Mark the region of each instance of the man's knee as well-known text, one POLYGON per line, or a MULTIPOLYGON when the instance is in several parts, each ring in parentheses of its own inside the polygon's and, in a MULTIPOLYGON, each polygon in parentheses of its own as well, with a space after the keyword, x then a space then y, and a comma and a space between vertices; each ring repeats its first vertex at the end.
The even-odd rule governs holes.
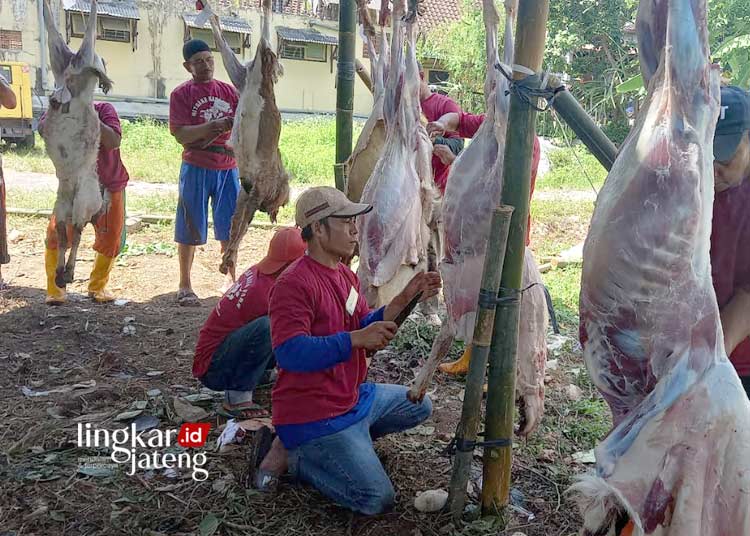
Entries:
POLYGON ((366 515, 374 515, 383 513, 387 511, 393 506, 395 499, 395 492, 390 482, 386 482, 381 485, 379 489, 370 492, 359 498, 352 509, 366 515))
POLYGON ((432 402, 429 396, 426 394, 421 403, 417 405, 416 412, 416 418, 419 424, 424 421, 430 417, 432 413, 432 402))

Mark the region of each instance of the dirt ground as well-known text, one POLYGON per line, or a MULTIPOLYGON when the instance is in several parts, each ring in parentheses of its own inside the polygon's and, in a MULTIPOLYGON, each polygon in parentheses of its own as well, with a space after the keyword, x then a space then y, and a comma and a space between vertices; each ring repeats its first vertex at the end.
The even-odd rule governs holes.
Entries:
MULTIPOLYGON (((0 535, 178 535, 182 534, 345 535, 477 535, 482 534, 567 535, 576 533, 579 523, 577 510, 563 493, 584 467, 570 460, 573 453, 591 448, 602 423, 589 407, 600 403, 583 372, 578 347, 572 338, 553 354, 557 368, 548 372, 547 411, 543 424, 533 436, 516 444, 513 467, 514 508, 506 528, 490 520, 473 520, 470 511, 464 520, 454 522, 445 514, 420 514, 413 506, 414 495, 428 489, 447 489, 452 465, 445 451, 460 416, 463 381, 439 374, 433 386, 434 415, 414 434, 399 434, 379 440, 376 447, 397 491, 397 504, 393 512, 368 518, 338 508, 312 489, 284 481, 274 494, 261 494, 244 486, 246 448, 239 446, 217 453, 215 443, 225 419, 212 411, 221 394, 208 392, 191 376, 192 355, 198 329, 219 297, 218 244, 213 241, 198 250, 193 273, 194 288, 202 300, 202 307, 183 308, 176 306, 177 265, 170 226, 148 226, 128 236, 129 252, 118 261, 109 288, 129 302, 123 306, 94 304, 84 297, 93 257, 91 228, 86 229, 68 304, 51 308, 44 304, 43 238, 46 220, 11 216, 8 223, 12 231, 11 262, 2 272, 12 289, 0 292, 0 414, 4 424, 0 437, 0 535), (134 409, 159 419, 158 429, 178 428, 182 420, 174 408, 174 398, 202 394, 212 427, 206 449, 209 479, 196 483, 188 470, 173 474, 163 471, 139 471, 135 475, 79 472, 79 457, 110 454, 102 449, 76 447, 78 423, 91 423, 94 427, 115 429, 131 421, 115 422, 117 414, 134 409), (563 390, 573 382, 582 389, 582 400, 571 401, 563 390)), ((407 322, 398 338, 371 369, 371 380, 404 384, 412 380, 436 332, 417 317, 407 322)), ((252 228, 239 254, 240 265, 249 265, 263 257, 272 230, 252 228)), ((481 468, 478 450, 470 502, 475 505, 481 468)), ((261 400, 268 402, 270 385, 261 390, 261 400)), ((571 336, 576 326, 566 326, 571 336)))

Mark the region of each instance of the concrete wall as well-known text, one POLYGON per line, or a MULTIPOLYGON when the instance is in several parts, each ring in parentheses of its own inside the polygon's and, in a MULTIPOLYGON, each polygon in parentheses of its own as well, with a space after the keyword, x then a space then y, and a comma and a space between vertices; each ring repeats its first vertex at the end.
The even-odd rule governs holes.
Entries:
MULTIPOLYGON (((139 2, 141 19, 138 23, 137 49, 133 52, 131 43, 97 41, 96 50, 106 61, 109 75, 115 83, 110 96, 117 97, 155 98, 158 78, 164 84, 167 96, 178 85, 190 77, 182 65, 181 51, 184 34, 184 24, 181 16, 183 4, 177 0, 165 0, 166 9, 155 9, 152 2, 139 2), (159 77, 154 75, 157 65, 159 77)), ((329 47, 327 62, 315 62, 285 59, 281 60, 285 73, 276 88, 277 105, 283 110, 325 113, 335 113, 336 91, 335 85, 336 69, 335 61, 331 70, 330 55, 333 49, 329 47)), ((23 51, 0 51, 0 59, 28 62, 32 68, 32 82, 36 88, 40 65, 39 25, 36 0, 13 0, 0 3, 0 29, 22 31, 23 51)), ((249 22, 252 28, 251 47, 246 50, 242 62, 253 57, 260 33, 260 12, 256 9, 240 10, 239 16, 249 22)), ((355 114, 368 116, 372 105, 371 95, 361 82, 356 81, 354 102, 355 114)), ((271 28, 278 26, 310 28, 309 17, 274 14, 271 28)), ((216 53, 216 78, 229 81, 218 53, 216 53)), ((51 0, 52 8, 59 20, 64 20, 60 0, 51 0)), ((369 61, 362 58, 362 41, 358 34, 356 45, 356 56, 369 66, 369 61)), ((315 26, 322 34, 337 35, 335 30, 315 26)), ((48 70, 47 92, 54 86, 53 74, 48 70)), ((70 46, 75 51, 80 44, 80 39, 71 38, 70 46)), ((272 28, 272 43, 277 50, 277 34, 272 28)), ((335 26, 335 22, 314 20, 312 22, 335 26)), ((65 36, 64 23, 59 23, 61 33, 65 36)))

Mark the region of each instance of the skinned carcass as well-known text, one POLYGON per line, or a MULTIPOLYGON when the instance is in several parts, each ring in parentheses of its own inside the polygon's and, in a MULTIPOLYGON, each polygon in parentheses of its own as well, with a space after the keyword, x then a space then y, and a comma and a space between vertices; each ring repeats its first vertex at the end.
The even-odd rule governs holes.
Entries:
POLYGON ((236 266, 239 246, 257 210, 265 211, 274 223, 279 209, 289 202, 289 175, 283 165, 279 148, 281 125, 281 115, 275 101, 274 85, 283 73, 283 69, 271 46, 271 0, 262 0, 262 34, 257 46, 254 59, 245 65, 241 64, 222 34, 219 19, 204 0, 203 7, 208 13, 215 41, 221 53, 223 63, 232 83, 240 93, 239 101, 228 146, 233 149, 238 164, 241 186, 232 220, 229 241, 223 253, 220 272, 226 274, 230 268, 236 266))
MULTIPOLYGON (((443 255, 440 265, 448 317, 435 340, 429 359, 420 372, 409 394, 412 400, 422 399, 438 363, 446 356, 455 338, 470 342, 473 335, 486 248, 490 230, 489 214, 499 201, 502 187, 505 141, 510 101, 506 93, 508 82, 495 67, 498 62, 497 31, 499 19, 493 0, 485 0, 483 8, 486 35, 487 71, 485 86, 487 114, 471 144, 461 153, 451 169, 442 205, 441 232, 443 239, 443 255)), ((523 280, 523 294, 520 309, 517 394, 523 409, 519 433, 525 435, 534 429, 542 417, 544 406, 544 371, 546 360, 546 336, 548 317, 541 277, 531 251, 527 248, 524 261, 523 280)), ((512 64, 513 44, 512 29, 517 2, 510 0, 505 3, 506 16, 504 54, 503 62, 507 65, 512 64)), ((466 361, 471 353, 467 348, 466 361)))
POLYGON ((364 0, 358 0, 358 9, 362 21, 366 43, 370 60, 373 89, 373 105, 372 110, 362 130, 352 153, 346 163, 347 174, 346 189, 345 193, 349 199, 355 202, 359 202, 366 183, 370 177, 381 155, 386 137, 386 132, 383 106, 389 59, 389 43, 381 27, 379 48, 376 52, 376 33, 368 14, 368 3, 364 0))
POLYGON ((596 448, 596 475, 585 476, 575 487, 584 517, 583 535, 608 535, 630 520, 634 535, 717 536, 750 534, 750 404, 725 351, 717 302, 713 288, 709 254, 714 187, 712 142, 719 109, 719 69, 709 62, 706 0, 642 0, 638 9, 637 25, 641 70, 649 93, 635 126, 624 144, 598 198, 585 246, 580 305, 580 336, 588 372, 612 410, 614 428, 596 448))
POLYGON ((44 0, 43 12, 49 43, 50 62, 55 80, 55 90, 49 98, 49 105, 42 135, 48 155, 54 164, 59 183, 53 212, 56 220, 59 253, 57 263, 55 284, 61 288, 73 281, 77 252, 83 227, 97 216, 102 206, 102 199, 96 167, 100 138, 100 122, 93 105, 93 93, 97 84, 106 94, 112 86, 111 80, 107 77, 104 62, 94 51, 97 25, 97 1, 92 0, 90 14, 83 40, 77 54, 72 52, 56 27, 48 1, 44 0), (71 224, 73 229, 72 240, 68 245, 67 228, 71 224), (69 245, 70 251, 66 262, 64 253, 69 245))
POLYGON ((377 307, 387 304, 402 290, 415 274, 426 269, 426 246, 429 239, 429 224, 435 193, 432 179, 431 160, 432 145, 424 126, 420 124, 419 79, 415 51, 415 29, 412 22, 405 23, 401 18, 405 8, 398 2, 394 5, 392 42, 389 68, 383 103, 386 132, 385 145, 371 176, 364 187, 361 202, 373 205, 373 211, 359 218, 357 225, 360 236, 360 258, 358 272, 362 288, 370 306, 377 307), (405 53, 404 48, 405 32, 408 37, 405 53))

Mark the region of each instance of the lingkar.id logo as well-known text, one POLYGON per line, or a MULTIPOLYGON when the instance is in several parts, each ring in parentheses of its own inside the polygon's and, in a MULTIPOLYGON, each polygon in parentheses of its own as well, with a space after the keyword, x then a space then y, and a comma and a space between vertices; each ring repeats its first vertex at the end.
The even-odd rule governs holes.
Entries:
POLYGON ((129 427, 113 430, 92 428, 91 423, 79 423, 77 429, 77 447, 82 448, 108 448, 112 450, 110 460, 116 464, 129 466, 128 475, 133 476, 137 470, 167 470, 192 469, 192 478, 196 481, 205 481, 208 477, 208 471, 203 467, 207 461, 205 452, 184 451, 176 452, 180 446, 188 450, 205 446, 211 423, 184 423, 178 431, 174 429, 142 431, 138 432, 134 423, 129 427))

